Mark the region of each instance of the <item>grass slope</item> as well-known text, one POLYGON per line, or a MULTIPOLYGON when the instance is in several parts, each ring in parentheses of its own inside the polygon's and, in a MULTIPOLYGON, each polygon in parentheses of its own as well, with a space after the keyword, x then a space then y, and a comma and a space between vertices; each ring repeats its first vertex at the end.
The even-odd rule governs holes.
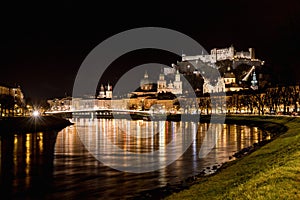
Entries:
POLYGON ((211 176, 200 178, 198 183, 183 191, 171 195, 166 199, 226 199, 239 199, 243 200, 248 199, 300 199, 300 118, 280 117, 226 117, 230 121, 237 121, 258 124, 263 124, 263 128, 275 131, 274 124, 286 125, 287 131, 256 151, 246 156, 234 161, 225 164, 219 172, 211 176))

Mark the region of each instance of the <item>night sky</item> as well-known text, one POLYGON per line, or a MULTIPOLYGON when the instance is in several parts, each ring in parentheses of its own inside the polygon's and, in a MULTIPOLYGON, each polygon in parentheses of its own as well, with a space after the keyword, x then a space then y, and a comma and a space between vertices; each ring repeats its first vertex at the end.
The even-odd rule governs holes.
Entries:
MULTIPOLYGON (((120 32, 133 28, 149 26, 165 27, 179 31, 191 37, 197 41, 208 51, 213 48, 224 48, 233 45, 237 51, 247 51, 249 47, 253 47, 257 58, 264 60, 280 82, 296 81, 300 79, 299 45, 300 27, 300 4, 298 0, 290 1, 275 1, 253 0, 249 1, 222 1, 218 5, 216 1, 199 1, 195 2, 185 1, 179 3, 171 2, 157 3, 153 1, 142 1, 138 4, 125 2, 103 3, 76 3, 72 1, 60 1, 60 3, 29 3, 1 5, 0 17, 1 23, 0 52, 1 57, 0 64, 1 68, 0 83, 13 85, 18 83, 22 88, 26 96, 35 99, 43 99, 71 95, 74 80, 77 72, 83 60, 94 47, 109 37, 120 32)), ((124 56, 114 64, 114 70, 121 72, 135 65, 150 62, 160 62, 169 65, 176 62, 176 57, 167 54, 149 51, 124 56)))

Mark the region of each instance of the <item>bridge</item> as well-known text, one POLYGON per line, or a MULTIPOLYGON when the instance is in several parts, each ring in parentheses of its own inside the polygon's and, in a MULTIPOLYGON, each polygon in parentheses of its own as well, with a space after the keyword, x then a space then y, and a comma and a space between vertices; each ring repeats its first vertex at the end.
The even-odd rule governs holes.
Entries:
POLYGON ((49 114, 53 114, 70 113, 79 113, 88 112, 92 112, 107 113, 105 112, 114 113, 142 113, 147 114, 154 113, 154 111, 145 111, 139 110, 121 109, 104 108, 106 109, 93 108, 95 109, 88 109, 72 110, 54 111, 48 111, 44 113, 49 114))
POLYGON ((160 112, 156 112, 153 110, 147 110, 149 111, 141 110, 122 109, 106 108, 96 108, 90 109, 92 108, 86 108, 88 109, 71 110, 53 111, 49 111, 45 112, 45 114, 52 115, 61 115, 65 117, 82 117, 87 116, 91 118, 94 118, 98 116, 103 117, 111 117, 114 115, 122 115, 135 114, 140 116, 141 117, 145 117, 149 116, 153 114, 163 114, 160 112))

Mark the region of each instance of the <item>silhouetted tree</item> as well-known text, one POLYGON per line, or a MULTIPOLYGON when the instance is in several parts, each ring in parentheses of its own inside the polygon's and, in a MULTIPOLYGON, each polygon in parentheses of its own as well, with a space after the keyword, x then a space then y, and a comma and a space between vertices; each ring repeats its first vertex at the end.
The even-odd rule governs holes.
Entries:
POLYGON ((1 116, 2 116, 4 111, 5 115, 7 112, 9 116, 12 115, 14 108, 15 102, 14 97, 13 97, 9 95, 0 95, 1 112, 1 116))

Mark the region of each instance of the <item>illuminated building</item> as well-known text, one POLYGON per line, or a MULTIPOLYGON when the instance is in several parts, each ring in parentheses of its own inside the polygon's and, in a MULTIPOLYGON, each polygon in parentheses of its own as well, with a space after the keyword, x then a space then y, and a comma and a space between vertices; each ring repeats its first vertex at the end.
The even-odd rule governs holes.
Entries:
POLYGON ((105 87, 104 88, 103 84, 101 84, 99 93, 97 97, 99 99, 105 98, 110 99, 112 98, 112 86, 108 83, 109 84, 105 87))
POLYGON ((242 52, 236 52, 233 46, 230 46, 232 47, 219 49, 215 48, 210 51, 210 54, 206 55, 202 52, 200 55, 188 56, 184 54, 182 56, 182 61, 189 61, 200 60, 205 63, 215 63, 218 61, 226 60, 245 59, 253 61, 256 61, 263 62, 258 59, 255 58, 255 56, 254 49, 250 47, 248 52, 240 51, 242 52))
POLYGON ((20 116, 24 114, 25 102, 23 93, 20 86, 14 87, 7 86, 3 85, 0 85, 0 115, 3 116, 7 116, 11 115, 16 116, 20 116))
POLYGON ((159 80, 157 82, 157 91, 158 93, 165 92, 170 92, 174 94, 182 94, 182 81, 180 79, 180 75, 178 70, 177 69, 175 76, 175 81, 172 82, 170 79, 170 81, 167 85, 167 81, 166 81, 163 73, 162 72, 159 76, 159 80))

